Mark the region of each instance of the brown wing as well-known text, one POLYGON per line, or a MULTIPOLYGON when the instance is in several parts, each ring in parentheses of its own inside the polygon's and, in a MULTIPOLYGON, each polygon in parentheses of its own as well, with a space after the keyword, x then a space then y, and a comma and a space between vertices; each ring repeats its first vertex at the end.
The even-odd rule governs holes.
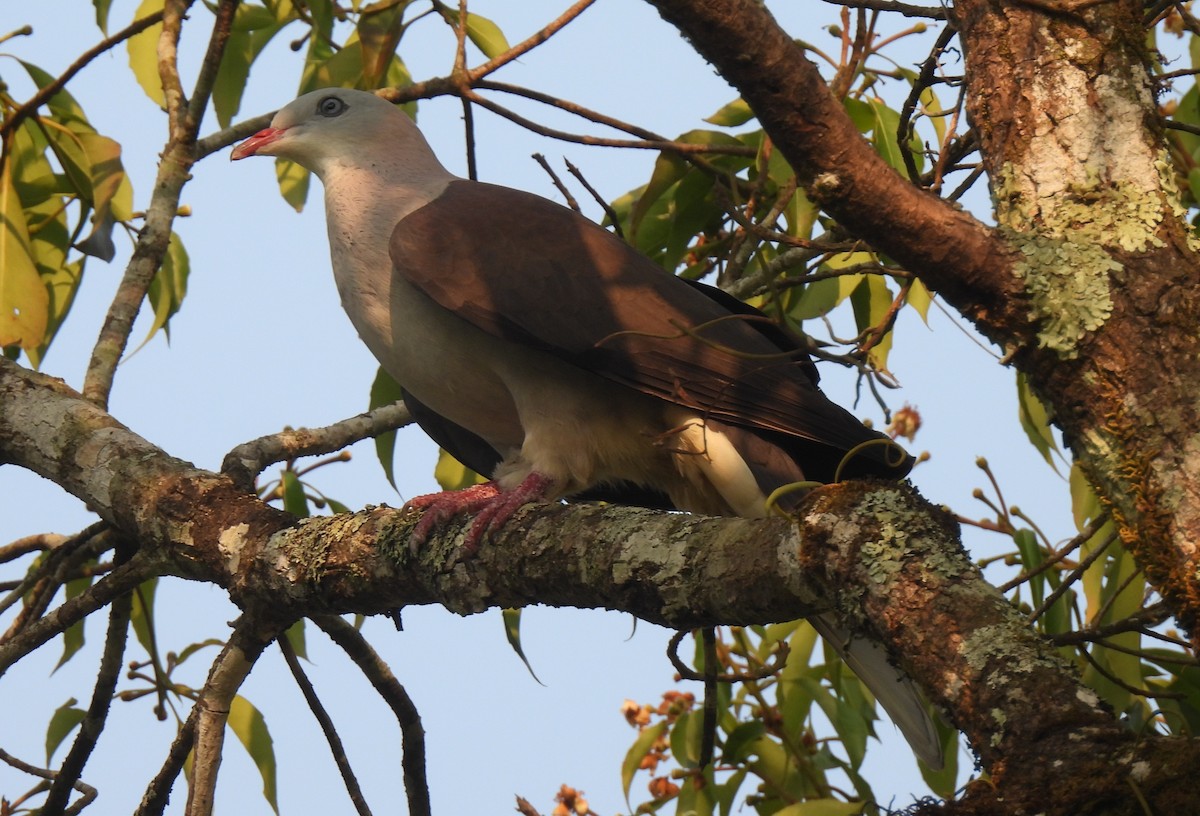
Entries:
MULTIPOLYGON (((497 337, 535 347, 613 381, 732 424, 768 432, 773 439, 799 438, 839 453, 879 436, 825 397, 816 386, 808 356, 755 325, 752 309, 733 309, 662 270, 624 242, 577 214, 538 196, 498 186, 460 181, 451 183, 441 197, 405 217, 394 230, 390 250, 396 272, 447 309, 497 337)), ((898 475, 909 469, 881 447, 866 453, 865 470, 898 475)))

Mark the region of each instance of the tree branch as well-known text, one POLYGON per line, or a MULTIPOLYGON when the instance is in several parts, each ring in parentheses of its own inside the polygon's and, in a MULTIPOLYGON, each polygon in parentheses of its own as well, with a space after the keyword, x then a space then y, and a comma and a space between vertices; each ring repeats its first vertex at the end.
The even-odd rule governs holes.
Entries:
POLYGON ((196 723, 193 770, 185 813, 189 816, 211 816, 225 730, 233 698, 264 649, 285 628, 287 624, 261 622, 252 615, 243 615, 235 623, 232 635, 213 665, 200 696, 194 705, 199 712, 196 723))
POLYGON ((222 463, 221 472, 232 479, 237 487, 250 492, 258 475, 271 464, 303 456, 320 455, 337 451, 363 439, 370 438, 406 426, 413 421, 412 415, 402 402, 377 408, 323 428, 313 429, 289 429, 277 434, 268 435, 236 446, 225 457, 222 463))
POLYGON ((740 93, 755 112, 774 144, 785 154, 811 198, 857 236, 869 237, 873 246, 896 259, 904 268, 914 271, 928 287, 938 292, 989 336, 1011 335, 1013 326, 1028 326, 1029 319, 1020 282, 1012 273, 1012 250, 972 216, 901 178, 864 139, 804 52, 778 24, 762 4, 748 0, 649 0, 740 93))
POLYGON ((395 714, 401 730, 402 742, 402 771, 405 785, 409 816, 432 816, 426 769, 425 733, 416 706, 388 666, 357 629, 338 617, 326 615, 313 618, 314 622, 357 664, 372 685, 395 714))

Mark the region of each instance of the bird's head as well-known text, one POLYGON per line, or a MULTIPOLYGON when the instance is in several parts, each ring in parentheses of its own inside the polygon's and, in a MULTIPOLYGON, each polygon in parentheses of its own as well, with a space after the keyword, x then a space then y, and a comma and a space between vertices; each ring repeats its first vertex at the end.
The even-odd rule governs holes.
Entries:
POLYGON ((353 164, 362 159, 390 155, 398 160, 413 150, 432 158, 432 152, 412 121, 403 111, 387 101, 368 92, 342 88, 333 88, 314 91, 301 96, 277 112, 268 126, 233 148, 231 160, 263 155, 291 160, 324 177, 324 173, 332 164, 353 164))

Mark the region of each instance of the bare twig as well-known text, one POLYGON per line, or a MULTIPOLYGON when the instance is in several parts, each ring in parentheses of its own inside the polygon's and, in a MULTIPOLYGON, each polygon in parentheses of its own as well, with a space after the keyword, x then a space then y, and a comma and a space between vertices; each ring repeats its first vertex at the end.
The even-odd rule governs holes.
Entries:
POLYGON ((1040 606, 1029 615, 1029 622, 1035 621, 1048 610, 1052 607, 1055 602, 1078 580, 1082 577, 1086 570, 1090 566, 1103 555, 1116 539, 1116 534, 1114 531, 1084 559, 1080 563, 1076 570, 1066 577, 1060 586, 1048 595, 1040 606))
POLYGON ((238 0, 222 0, 191 104, 187 102, 180 83, 176 61, 178 42, 183 19, 194 0, 171 0, 164 9, 163 29, 158 46, 158 60, 170 125, 169 137, 160 162, 152 199, 132 257, 106 317, 89 362, 82 393, 99 407, 107 407, 116 367, 125 349, 136 317, 167 250, 182 191, 196 158, 196 137, 216 74, 216 68, 229 36, 232 17, 238 0))
POLYGON ((997 587, 999 592, 1004 593, 1042 573, 1059 563, 1091 538, 1109 521, 1108 513, 1102 513, 1066 544, 1050 556, 1043 560, 1039 566, 1031 570, 1024 571, 1009 581, 997 587))
POLYGON ((539 153, 533 153, 532 157, 543 169, 550 177, 557 190, 563 195, 568 207, 577 213, 582 213, 577 201, 548 162, 543 154, 539 153))
POLYGON ((321 702, 303 669, 294 650, 286 636, 281 636, 276 641, 288 667, 325 736, 352 803, 360 816, 371 816, 371 811, 366 802, 361 789, 350 765, 343 745, 331 718, 321 702))
POLYGON ((921 6, 900 2, 896 0, 823 0, 831 4, 849 8, 869 9, 879 11, 896 12, 908 17, 915 17, 940 20, 947 20, 947 12, 944 7, 932 6, 921 6))
POLYGON ((79 595, 64 602, 50 613, 34 622, 0 646, 0 676, 17 661, 88 615, 127 593, 155 572, 156 564, 144 551, 140 551, 127 562, 117 567, 105 577, 79 595))
POLYGON ((408 807, 410 816, 430 816, 431 810, 425 764, 425 737, 419 714, 410 697, 383 660, 355 628, 337 616, 320 616, 312 620, 340 647, 350 656, 394 713, 400 726, 402 738, 402 764, 408 807))
POLYGON ((74 76, 97 57, 117 45, 161 21, 164 13, 160 11, 134 21, 130 25, 87 50, 77 59, 58 77, 41 89, 11 114, 0 127, 0 139, 19 126, 21 122, 66 86, 74 76))
POLYGON ((161 816, 167 807, 171 789, 193 747, 199 708, 194 705, 187 719, 180 728, 172 744, 162 767, 150 783, 134 816, 161 816))
POLYGON ((469 75, 472 83, 476 82, 506 64, 513 61, 544 42, 576 18, 594 2, 594 0, 578 0, 557 18, 532 35, 503 53, 475 68, 470 70, 469 75))
POLYGON ((602 208, 613 227, 614 233, 619 237, 624 237, 617 213, 612 207, 588 181, 578 167, 571 163, 568 159, 563 158, 568 170, 590 194, 598 205, 602 208))
MULTIPOLYGON (((52 780, 57 776, 55 772, 37 767, 23 761, 0 749, 0 760, 18 770, 45 780, 52 780)), ((73 788, 83 793, 83 797, 66 812, 70 814, 77 814, 97 797, 97 791, 94 787, 80 781, 75 781, 73 788)))
POLYGON ((0 563, 8 562, 32 552, 40 552, 53 550, 70 540, 70 537, 52 533, 42 533, 23 537, 8 544, 0 547, 0 563))
POLYGON ((224 458, 221 471, 247 492, 251 491, 258 475, 271 464, 304 456, 321 455, 340 450, 358 441, 406 426, 413 421, 412 415, 402 402, 382 406, 323 428, 313 429, 290 429, 243 443, 232 449, 224 458))
MULTIPOLYGON (((42 808, 42 814, 53 814, 66 807, 70 792, 76 785, 105 725, 121 669, 132 610, 132 593, 126 593, 116 598, 110 607, 107 633, 91 701, 78 733, 50 788, 42 808)), ((128 544, 117 548, 121 562, 126 561, 130 553, 128 544)))

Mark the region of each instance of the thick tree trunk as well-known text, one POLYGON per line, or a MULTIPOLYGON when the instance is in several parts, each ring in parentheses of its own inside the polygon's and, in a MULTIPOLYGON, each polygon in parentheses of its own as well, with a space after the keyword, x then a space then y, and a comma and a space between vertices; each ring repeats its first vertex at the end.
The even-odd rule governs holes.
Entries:
POLYGON ((1199 261, 1178 195, 1154 106, 1139 3, 1010 3, 999 0, 963 0, 953 9, 967 61, 968 105, 997 203, 998 229, 989 229, 895 174, 861 139, 813 66, 763 6, 750 0, 650 0, 743 95, 817 201, 843 225, 904 264, 1004 348, 1048 404, 1088 477, 1111 509, 1125 542, 1186 629, 1197 636, 1200 612, 1200 468, 1200 355, 1194 326, 1200 325, 1199 261))

